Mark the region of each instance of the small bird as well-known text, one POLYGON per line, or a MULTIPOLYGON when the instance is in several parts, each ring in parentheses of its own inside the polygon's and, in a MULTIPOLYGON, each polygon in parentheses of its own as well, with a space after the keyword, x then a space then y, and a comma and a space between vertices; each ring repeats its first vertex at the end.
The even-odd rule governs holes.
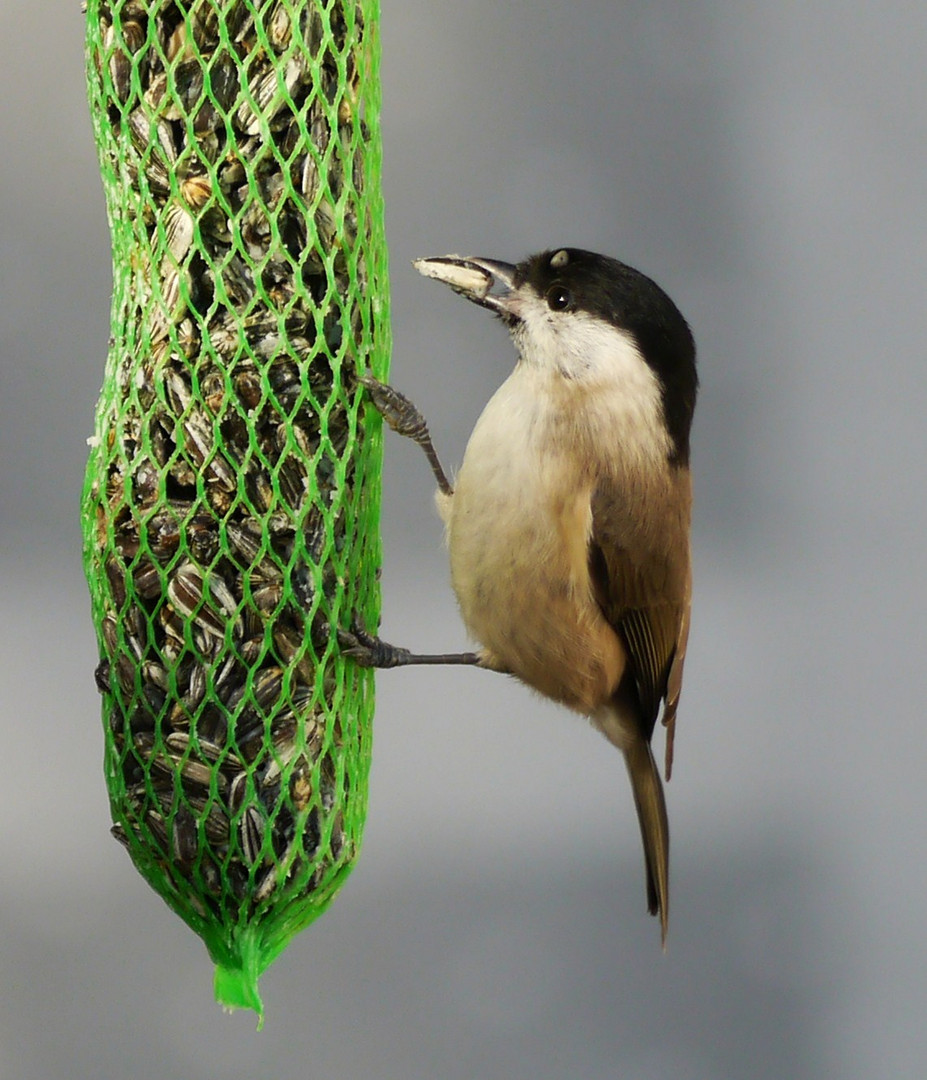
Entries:
POLYGON ((664 793, 650 745, 660 709, 666 730, 666 779, 671 774, 674 729, 690 622, 690 431, 697 389, 694 341, 686 321, 667 294, 644 274, 612 258, 571 247, 536 254, 515 265, 482 258, 450 256, 417 260, 415 268, 496 314, 509 329, 518 357, 513 371, 487 404, 472 433, 454 485, 442 470, 423 417, 405 396, 367 375, 360 379, 389 426, 422 444, 438 482, 437 505, 445 525, 453 585, 464 623, 481 648, 472 653, 423 655, 389 645, 357 628, 340 636, 344 650, 365 665, 387 667, 416 663, 468 663, 513 675, 543 695, 585 715, 623 753, 633 790, 645 854, 648 910, 659 917, 665 945, 669 908, 669 834, 664 793))

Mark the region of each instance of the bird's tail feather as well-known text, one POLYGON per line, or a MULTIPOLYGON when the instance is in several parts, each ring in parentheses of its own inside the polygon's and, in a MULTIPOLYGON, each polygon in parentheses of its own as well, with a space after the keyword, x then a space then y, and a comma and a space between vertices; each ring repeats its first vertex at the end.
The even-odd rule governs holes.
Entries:
POLYGON ((662 942, 665 946, 668 923, 669 885, 668 873, 669 853, 669 829, 663 789, 658 770, 649 743, 641 734, 622 747, 631 783, 641 831, 646 865, 648 908, 650 913, 660 917, 662 942))

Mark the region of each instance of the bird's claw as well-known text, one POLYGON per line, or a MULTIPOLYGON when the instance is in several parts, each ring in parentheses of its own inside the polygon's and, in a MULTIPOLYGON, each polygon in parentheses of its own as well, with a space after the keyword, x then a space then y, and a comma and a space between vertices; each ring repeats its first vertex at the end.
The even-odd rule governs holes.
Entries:
POLYGON ((390 668, 404 665, 410 655, 409 650, 392 645, 368 633, 356 621, 350 630, 338 629, 337 636, 342 655, 350 658, 361 667, 370 668, 390 668))
POLYGON ((421 413, 411 401, 397 390, 368 374, 360 376, 358 381, 367 389, 370 400, 387 425, 399 435, 419 441, 427 432, 427 425, 421 413))

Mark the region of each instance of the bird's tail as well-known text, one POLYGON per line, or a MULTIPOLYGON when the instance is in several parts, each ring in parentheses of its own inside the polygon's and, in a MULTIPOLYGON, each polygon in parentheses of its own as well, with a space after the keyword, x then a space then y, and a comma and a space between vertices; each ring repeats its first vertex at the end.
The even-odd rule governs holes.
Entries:
POLYGON ((625 741, 622 747, 631 783, 641 831, 646 865, 648 907, 650 914, 659 915, 661 926, 661 938, 665 947, 668 923, 669 881, 669 829, 662 784, 649 742, 638 732, 635 737, 625 741))

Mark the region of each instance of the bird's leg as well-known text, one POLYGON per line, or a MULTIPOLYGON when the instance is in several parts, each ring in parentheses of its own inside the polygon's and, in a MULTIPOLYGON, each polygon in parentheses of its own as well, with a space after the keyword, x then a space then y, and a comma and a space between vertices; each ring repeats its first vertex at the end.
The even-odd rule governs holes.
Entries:
MULTIPOLYGON (((390 386, 381 382, 371 375, 362 375, 358 380, 367 390, 370 401, 390 428, 400 435, 410 438, 423 448, 442 495, 453 495, 453 488, 440 463, 424 417, 410 400, 390 386)), ((389 668, 414 665, 443 665, 447 664, 485 666, 480 653, 474 652, 443 654, 419 654, 383 641, 379 637, 369 634, 356 621, 350 631, 338 629, 337 636, 342 655, 349 657, 362 667, 375 668, 389 668)))
POLYGON ((371 402, 391 429, 401 435, 412 439, 421 446, 428 460, 441 492, 446 495, 453 495, 453 488, 440 463, 424 417, 409 399, 388 385, 381 382, 370 375, 359 376, 359 382, 366 388, 371 402))
POLYGON ((369 634, 361 627, 356 622, 350 631, 338 629, 337 638, 343 656, 349 657, 362 667, 375 668, 389 668, 413 665, 443 665, 450 664, 483 666, 480 654, 475 652, 444 654, 416 654, 407 649, 384 642, 378 637, 369 634))

